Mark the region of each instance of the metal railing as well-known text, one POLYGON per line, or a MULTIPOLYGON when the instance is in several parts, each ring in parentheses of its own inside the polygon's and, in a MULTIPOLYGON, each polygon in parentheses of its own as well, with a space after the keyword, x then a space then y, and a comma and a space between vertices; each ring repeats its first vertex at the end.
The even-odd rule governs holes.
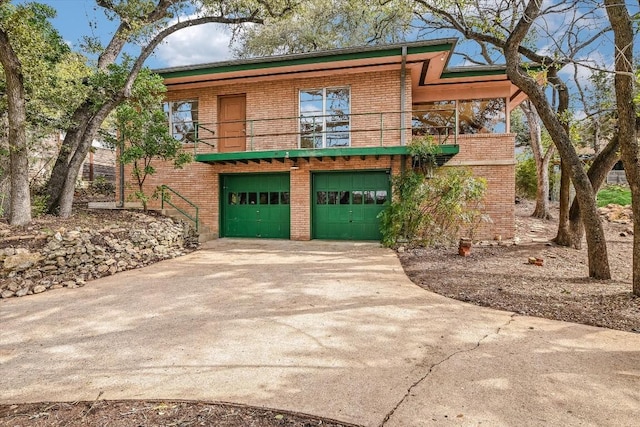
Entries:
POLYGON ((189 200, 173 189, 166 185, 161 185, 161 209, 164 209, 165 202, 166 203, 175 209, 185 217, 194 223, 196 232, 199 232, 199 207, 189 200), (190 214, 184 209, 173 203, 171 200, 172 195, 176 196, 187 204, 195 210, 195 214, 190 214))
POLYGON ((458 114, 451 110, 431 110, 422 111, 406 111, 406 123, 401 123, 402 111, 322 115, 313 115, 255 119, 210 123, 196 123, 194 149, 196 155, 200 150, 219 151, 220 140, 245 140, 245 151, 253 151, 299 149, 332 148, 360 146, 395 146, 401 144, 401 132, 412 138, 430 135, 437 144, 458 144, 458 114), (220 125, 233 126, 241 130, 241 136, 220 136, 220 125), (435 116, 436 120, 432 120, 427 115, 435 116))

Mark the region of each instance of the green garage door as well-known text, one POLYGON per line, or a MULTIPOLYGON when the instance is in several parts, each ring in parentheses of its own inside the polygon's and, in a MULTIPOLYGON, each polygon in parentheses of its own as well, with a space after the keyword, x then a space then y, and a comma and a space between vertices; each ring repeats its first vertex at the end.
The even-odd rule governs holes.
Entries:
POLYGON ((223 237, 251 237, 274 238, 290 238, 290 202, 289 198, 290 182, 288 174, 244 174, 222 176, 222 221, 221 228, 223 237))
POLYGON ((390 177, 388 173, 384 172, 355 172, 317 173, 313 175, 313 237, 319 239, 374 240, 380 240, 380 235, 378 214, 385 208, 384 203, 390 198, 390 177))

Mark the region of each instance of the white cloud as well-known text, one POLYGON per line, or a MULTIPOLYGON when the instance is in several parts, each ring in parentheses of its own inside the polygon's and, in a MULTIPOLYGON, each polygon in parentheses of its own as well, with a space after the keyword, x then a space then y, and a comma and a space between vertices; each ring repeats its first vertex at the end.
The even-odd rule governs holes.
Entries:
POLYGON ((229 30, 225 25, 219 24, 206 24, 183 29, 171 35, 156 49, 155 54, 158 61, 164 66, 170 67, 215 62, 231 59, 232 55, 229 47, 229 43, 231 39, 231 34, 229 30))

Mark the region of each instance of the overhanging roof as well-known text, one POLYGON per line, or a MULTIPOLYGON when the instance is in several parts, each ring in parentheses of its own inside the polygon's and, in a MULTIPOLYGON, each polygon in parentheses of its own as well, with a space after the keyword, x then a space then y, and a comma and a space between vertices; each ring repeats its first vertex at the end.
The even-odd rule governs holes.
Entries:
POLYGON ((297 78, 320 77, 389 70, 401 70, 403 63, 411 75, 414 100, 419 102, 426 92, 438 97, 437 91, 447 91, 455 87, 460 92, 465 92, 472 84, 474 88, 481 86, 507 97, 512 101, 509 105, 516 106, 525 96, 507 79, 505 66, 471 66, 446 68, 457 42, 456 37, 430 40, 377 46, 370 46, 255 58, 159 69, 154 71, 163 76, 165 85, 171 90, 192 89, 241 83, 262 82, 297 78), (406 48, 406 57, 402 54, 406 48))
POLYGON ((378 63, 385 63, 384 58, 401 58, 403 46, 407 48, 407 57, 413 57, 436 52, 451 52, 457 41, 456 37, 423 41, 374 46, 368 46, 353 48, 346 48, 295 54, 272 56, 176 67, 153 70, 168 80, 207 75, 233 73, 268 74, 264 71, 276 72, 281 68, 293 67, 330 69, 346 62, 355 62, 365 60, 373 60, 378 63))

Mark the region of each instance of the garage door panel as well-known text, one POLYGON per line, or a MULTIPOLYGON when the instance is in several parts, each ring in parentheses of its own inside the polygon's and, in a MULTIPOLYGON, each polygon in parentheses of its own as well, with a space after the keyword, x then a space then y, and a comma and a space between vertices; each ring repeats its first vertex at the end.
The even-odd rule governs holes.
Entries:
POLYGON ((320 239, 377 240, 381 238, 378 215, 385 207, 384 203, 390 193, 389 174, 385 171, 378 172, 357 172, 315 173, 313 179, 313 237, 320 239))
POLYGON ((290 214, 289 195, 290 187, 288 174, 248 174, 246 175, 232 175, 222 177, 223 187, 222 203, 223 207, 222 224, 223 236, 230 237, 290 238, 290 214))

